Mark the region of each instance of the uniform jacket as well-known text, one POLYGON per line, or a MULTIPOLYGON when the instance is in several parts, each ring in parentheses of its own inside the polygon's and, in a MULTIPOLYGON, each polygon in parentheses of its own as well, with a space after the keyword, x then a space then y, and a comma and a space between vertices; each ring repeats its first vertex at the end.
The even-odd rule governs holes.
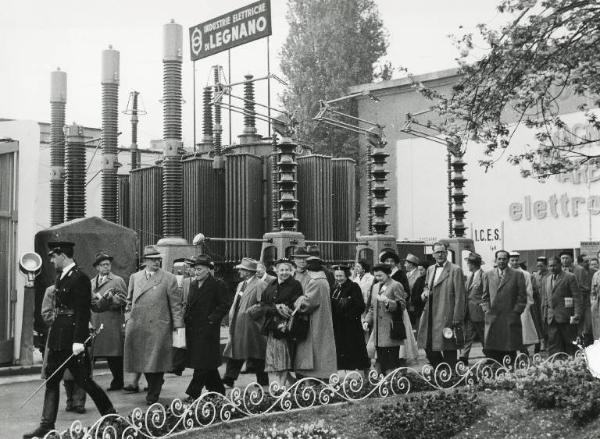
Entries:
POLYGON ((574 274, 562 270, 557 276, 554 282, 554 287, 552 287, 552 273, 544 279, 542 299, 542 313, 544 321, 550 324, 552 320, 558 323, 570 323, 570 317, 574 315, 581 317, 583 316, 582 296, 574 274), (565 297, 573 297, 573 308, 565 308, 565 297), (553 316, 550 316, 549 309, 551 307, 553 316))
POLYGON ((376 347, 393 347, 402 345, 404 341, 390 338, 390 334, 393 318, 393 314, 398 308, 405 309, 406 303, 406 294, 401 284, 393 279, 389 279, 383 286, 381 282, 376 283, 373 288, 370 307, 366 319, 367 322, 372 329, 369 341, 369 343, 376 347), (379 295, 383 295, 389 300, 387 308, 385 303, 378 300, 379 295))
POLYGON ((521 314, 525 309, 527 302, 527 296, 525 280, 522 272, 507 267, 501 282, 497 268, 483 274, 483 302, 489 306, 489 312, 485 313, 484 348, 489 350, 508 351, 514 351, 522 347, 522 333, 521 314))
POLYGON ((145 270, 137 272, 130 277, 125 318, 126 322, 124 357, 124 367, 127 372, 149 373, 166 372, 172 370, 172 337, 173 329, 184 327, 181 293, 177 286, 177 281, 174 275, 160 269, 147 280, 145 270))
POLYGON ((48 348, 52 350, 72 350, 72 343, 83 343, 90 335, 89 330, 91 298, 91 290, 89 278, 75 265, 68 271, 62 279, 58 275, 55 287, 55 308, 72 311, 72 315, 56 313, 55 318, 50 327, 48 339, 48 348))
POLYGON ((309 332, 306 339, 299 342, 296 349, 294 362, 295 370, 303 375, 325 379, 337 371, 336 362, 336 352, 330 301, 330 289, 326 274, 322 271, 315 272, 309 271, 310 280, 303 294, 296 302, 297 308, 302 312, 310 314, 309 332))
POLYGON ((483 290, 483 270, 479 269, 473 273, 470 273, 465 282, 465 286, 468 299, 467 300, 468 308, 467 306, 468 319, 473 322, 484 322, 484 313, 481 306, 483 290))
POLYGON ((123 356, 124 333, 123 329, 124 319, 124 311, 127 299, 127 288, 124 279, 110 272, 105 278, 102 284, 98 284, 99 276, 96 276, 91 279, 91 290, 92 294, 91 303, 92 314, 91 318, 92 326, 96 329, 103 325, 102 331, 96 336, 93 346, 93 352, 95 357, 116 356, 123 356), (105 295, 108 291, 112 293, 109 298, 105 295), (98 299, 97 294, 103 297, 98 299))
POLYGON ((247 281, 246 286, 243 292, 241 290, 244 282, 240 282, 237 287, 235 296, 229 314, 229 339, 222 356, 240 360, 251 359, 264 359, 266 348, 266 338, 261 332, 263 321, 265 319, 254 319, 248 314, 248 310, 255 305, 259 304, 267 284, 255 276, 253 276, 247 281), (239 307, 236 314, 236 308, 239 302, 239 307))
POLYGON ((429 312, 430 300, 427 298, 420 320, 417 340, 419 347, 425 349, 427 345, 428 330, 431 326, 432 343, 431 347, 433 351, 454 350, 458 348, 454 340, 443 338, 443 328, 452 327, 453 323, 464 323, 466 307, 465 303, 466 295, 462 269, 456 265, 446 260, 436 283, 434 280, 435 264, 427 268, 424 291, 428 290, 432 298, 433 310, 433 321, 429 322, 429 312))
POLYGON ((337 355, 337 369, 351 370, 356 369, 364 369, 369 367, 370 363, 368 359, 361 321, 361 315, 365 308, 361 289, 358 284, 350 280, 346 280, 343 284, 334 286, 331 297, 332 315, 336 349, 337 355))
POLYGON ((230 294, 227 290, 224 283, 209 275, 198 288, 198 282, 194 279, 188 283, 184 283, 184 288, 188 288, 190 292, 183 292, 187 299, 187 303, 185 311, 186 342, 188 354, 187 366, 194 369, 207 370, 217 369, 222 363, 220 347, 220 328, 222 320, 229 310, 232 302, 230 294))

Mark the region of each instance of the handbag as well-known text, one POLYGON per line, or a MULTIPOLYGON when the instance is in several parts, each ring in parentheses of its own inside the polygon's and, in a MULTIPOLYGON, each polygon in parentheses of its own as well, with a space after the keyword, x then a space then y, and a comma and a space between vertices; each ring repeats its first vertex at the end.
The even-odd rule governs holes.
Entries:
POLYGON ((298 312, 299 311, 295 310, 288 321, 287 326, 288 339, 296 342, 305 340, 307 338, 309 330, 310 322, 309 320, 310 316, 306 314, 298 312))
POLYGON ((403 310, 399 303, 397 304, 397 308, 392 314, 392 320, 390 330, 390 338, 394 340, 406 340, 406 332, 403 319, 403 310))

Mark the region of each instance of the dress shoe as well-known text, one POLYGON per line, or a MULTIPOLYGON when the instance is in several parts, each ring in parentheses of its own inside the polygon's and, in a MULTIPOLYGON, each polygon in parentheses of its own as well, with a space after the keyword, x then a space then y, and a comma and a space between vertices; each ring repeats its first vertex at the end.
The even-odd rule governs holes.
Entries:
POLYGON ((229 388, 233 388, 234 386, 234 381, 233 379, 228 377, 224 377, 222 380, 223 384, 227 387, 229 388))
POLYGON ((85 407, 74 407, 72 411, 79 414, 83 414, 87 412, 86 411, 85 407))
POLYGON ((146 401, 147 405, 151 405, 158 402, 158 397, 155 397, 157 398, 147 396, 146 399, 146 401))
POLYGON ((42 438, 49 432, 53 430, 55 428, 41 425, 31 432, 23 435, 23 439, 42 438))
POLYGON ((126 393, 138 393, 139 391, 139 386, 137 385, 127 384, 129 385, 124 386, 123 389, 126 393))
POLYGON ((75 410, 76 409, 72 406, 66 406, 65 409, 66 412, 74 412, 75 410))

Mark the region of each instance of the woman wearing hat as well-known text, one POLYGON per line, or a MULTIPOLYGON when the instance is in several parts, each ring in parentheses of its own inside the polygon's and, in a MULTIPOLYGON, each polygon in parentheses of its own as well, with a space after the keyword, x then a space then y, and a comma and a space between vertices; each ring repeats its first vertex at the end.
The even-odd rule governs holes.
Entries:
POLYGON ((340 266, 333 266, 335 283, 331 298, 332 315, 337 357, 337 369, 348 370, 365 370, 369 368, 370 364, 366 349, 361 321, 361 316, 365 308, 365 305, 359 285, 349 279, 350 275, 350 267, 340 266))
POLYGON ((123 326, 124 322, 124 310, 126 302, 127 288, 124 280, 111 271, 113 257, 104 252, 99 252, 96 256, 93 265, 98 274, 91 279, 91 288, 92 294, 91 307, 92 313, 91 320, 93 328, 98 328, 103 324, 103 330, 96 336, 93 346, 93 352, 94 358, 106 358, 108 365, 113 377, 110 385, 107 390, 111 391, 123 389, 123 358, 124 336, 123 326))
POLYGON ((275 264, 277 278, 269 284, 262 295, 261 304, 261 310, 265 317, 263 332, 267 337, 265 361, 265 371, 274 373, 278 382, 282 385, 290 384, 294 381, 290 373, 292 369, 292 348, 291 343, 287 338, 287 323, 293 311, 295 302, 302 294, 302 285, 293 278, 293 262, 286 259, 279 259, 275 264))
POLYGON ((392 325, 396 319, 394 313, 398 310, 405 310, 405 297, 402 285, 391 278, 391 267, 387 264, 378 264, 373 269, 374 275, 377 282, 373 288, 371 306, 367 315, 366 323, 372 330, 369 343, 371 357, 374 357, 376 352, 381 374, 386 374, 397 367, 399 363, 400 346, 403 344, 403 340, 392 338, 392 325))

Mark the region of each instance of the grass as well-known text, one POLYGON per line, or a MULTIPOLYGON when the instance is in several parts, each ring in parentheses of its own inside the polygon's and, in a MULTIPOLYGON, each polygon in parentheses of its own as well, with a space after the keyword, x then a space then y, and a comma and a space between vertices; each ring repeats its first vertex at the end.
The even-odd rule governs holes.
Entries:
MULTIPOLYGON (((458 439, 498 439, 502 438, 523 439, 549 438, 588 439, 600 438, 600 420, 594 421, 582 429, 571 425, 567 413, 563 410, 532 410, 526 402, 509 391, 480 392, 480 400, 488 406, 488 415, 454 437, 458 439)), ((218 425, 178 436, 183 439, 203 438, 220 439, 233 439, 238 435, 246 435, 257 432, 274 424, 284 428, 291 424, 313 423, 323 418, 325 424, 336 429, 342 437, 366 439, 382 439, 367 423, 370 410, 405 396, 397 396, 390 398, 372 398, 365 401, 324 406, 298 412, 275 414, 218 425)))

